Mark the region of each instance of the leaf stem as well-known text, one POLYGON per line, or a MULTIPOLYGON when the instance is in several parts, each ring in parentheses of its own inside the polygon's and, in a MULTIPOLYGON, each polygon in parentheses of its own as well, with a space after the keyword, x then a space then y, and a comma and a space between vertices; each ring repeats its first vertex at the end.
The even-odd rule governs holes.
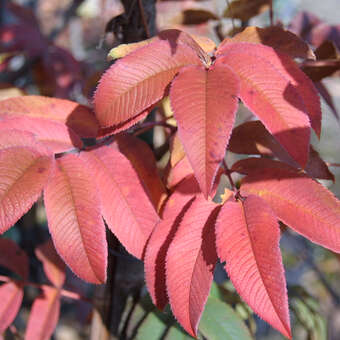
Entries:
POLYGON ((150 38, 151 36, 150 31, 148 27, 148 24, 145 15, 145 13, 143 5, 142 0, 138 0, 138 2, 141 18, 145 31, 147 38, 150 38))
POLYGON ((231 172, 228 167, 226 162, 224 158, 223 160, 223 168, 224 166, 226 176, 227 176, 230 183, 231 187, 234 192, 237 190, 236 187, 236 186, 231 176, 231 172))
POLYGON ((270 7, 269 13, 270 17, 270 26, 273 26, 274 20, 273 4, 273 0, 271 0, 269 5, 270 7))

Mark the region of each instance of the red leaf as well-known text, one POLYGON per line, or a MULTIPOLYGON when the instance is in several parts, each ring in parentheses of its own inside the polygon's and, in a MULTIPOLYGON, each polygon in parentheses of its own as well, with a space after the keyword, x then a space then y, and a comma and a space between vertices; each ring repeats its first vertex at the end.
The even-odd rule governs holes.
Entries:
POLYGON ((225 154, 225 150, 230 136, 238 104, 237 96, 239 96, 239 81, 237 77, 230 68, 221 63, 207 70, 202 66, 189 66, 181 69, 178 75, 173 82, 170 91, 170 99, 175 118, 178 122, 178 133, 199 184, 204 195, 208 197, 212 187, 214 179, 220 164, 225 154))
POLYGON ((36 149, 27 147, 12 147, 6 149, 0 150, 0 180, 1 184, 0 191, 0 233, 4 232, 14 224, 21 217, 27 212, 39 197, 50 175, 50 172, 54 163, 52 156, 45 156, 44 151, 40 152, 40 149, 36 149))
POLYGON ((49 228, 55 247, 59 254, 76 275, 89 282, 96 283, 103 283, 106 279, 107 255, 107 245, 106 240, 105 227, 101 217, 99 196, 97 193, 97 189, 93 181, 93 175, 87 168, 85 162, 75 155, 70 154, 57 159, 57 165, 54 176, 50 180, 44 191, 44 198, 47 217, 49 228))
POLYGON ((167 292, 166 294, 165 261, 166 255, 171 242, 176 232, 181 219, 188 208, 191 204, 199 190, 197 182, 193 176, 192 177, 182 182, 168 199, 165 204, 162 216, 162 220, 156 225, 151 235, 146 247, 144 259, 145 280, 151 297, 154 303, 159 309, 163 309, 168 302, 167 292))
POLYGON ((193 36, 187 33, 177 29, 168 29, 160 32, 158 35, 146 40, 141 41, 134 43, 122 44, 114 48, 109 52, 108 57, 114 59, 121 58, 142 47, 156 41, 166 41, 172 47, 180 45, 184 45, 191 48, 206 64, 211 64, 211 59, 207 53, 205 52, 204 47, 208 47, 211 48, 211 44, 215 44, 208 38, 197 36, 193 36))
POLYGON ((255 196, 248 196, 244 202, 227 202, 223 206, 219 215, 216 228, 216 235, 217 253, 222 262, 226 261, 226 269, 236 289, 240 295, 258 315, 287 337, 291 339, 286 284, 279 246, 280 230, 275 215, 265 201, 255 196))
POLYGON ((270 156, 275 156, 287 163, 293 165, 297 165, 296 163, 287 152, 275 139, 266 129, 263 124, 259 121, 250 121, 242 124, 233 129, 232 135, 228 146, 228 150, 235 153, 244 154, 256 154, 270 156))
POLYGON ((167 183, 167 187, 170 189, 177 185, 178 184, 185 178, 193 175, 193 171, 189 161, 187 157, 184 157, 173 166, 169 171, 166 182, 167 183))
POLYGON ((264 170, 269 168, 272 169, 285 169, 288 171, 292 171, 296 173, 299 171, 287 164, 283 163, 279 161, 273 160, 266 158, 260 158, 250 157, 245 159, 240 160, 233 164, 232 168, 230 169, 233 171, 239 172, 239 173, 248 175, 249 174, 262 172, 264 170))
POLYGON ((132 164, 149 198, 157 211, 166 196, 166 191, 163 183, 161 180, 157 167, 155 158, 153 153, 149 146, 142 140, 130 134, 122 133, 115 136, 114 145, 132 164))
POLYGON ((113 125, 120 125, 137 115, 162 98, 166 88, 180 68, 189 64, 201 64, 201 61, 193 49, 185 45, 174 44, 170 45, 169 41, 155 41, 133 52, 122 59, 118 60, 103 76, 95 94, 95 109, 97 117, 102 127, 107 127, 113 125))
POLYGON ((292 58, 306 58, 315 60, 315 56, 312 50, 305 41, 293 33, 280 27, 276 26, 271 26, 263 28, 252 26, 248 26, 241 32, 235 35, 232 39, 228 38, 220 44, 218 49, 217 54, 221 51, 226 43, 246 42, 249 43, 258 43, 272 47, 275 49, 278 49, 287 54, 292 58))
POLYGON ((278 169, 269 169, 248 176, 242 181, 241 192, 243 196, 254 194, 263 198, 272 208, 278 218, 287 225, 313 242, 319 244, 336 252, 340 252, 340 231, 339 227, 340 213, 340 203, 329 191, 320 184, 309 178, 305 175, 278 169))
POLYGON ((0 130, 16 129, 20 127, 22 131, 31 132, 36 138, 40 142, 50 149, 52 153, 59 153, 67 151, 76 147, 78 148, 82 148, 83 144, 80 138, 70 129, 62 123, 39 118, 32 118, 23 116, 21 117, 18 116, 14 117, 5 117, 2 121, 0 116, 0 130))
MULTIPOLYGON (((311 99, 308 107, 319 100, 313 87, 309 87, 310 80, 291 62, 291 66, 288 62, 289 58, 285 57, 279 58, 275 51, 269 47, 256 44, 240 43, 225 45, 231 46, 223 57, 218 58, 218 62, 222 62, 227 64, 240 76, 241 82, 241 92, 240 96, 245 105, 258 116, 263 123, 270 132, 297 162, 304 167, 307 163, 310 134, 310 125, 305 104, 309 93, 311 99), (295 73, 292 75, 299 77, 297 84, 292 81, 292 77, 284 68, 292 68, 295 73), (303 97, 302 94, 306 88, 308 93, 303 97), (301 84, 301 79, 307 82, 301 84), (264 54, 260 55, 260 51, 264 54), (277 65, 281 65, 280 69, 277 65)), ((317 128, 317 133, 320 133, 320 123, 317 128)), ((319 106, 314 111, 321 112, 319 106)))
MULTIPOLYGON (((33 133, 16 129, 2 129, 2 125, 0 123, 0 131, 1 129, 0 138, 0 149, 4 149, 17 146, 40 148, 42 149, 42 145, 37 141, 33 133)), ((46 149, 46 154, 48 154, 48 152, 46 149)))
POLYGON ((35 252, 37 257, 43 264, 44 271, 49 280, 57 287, 62 287, 65 281, 66 276, 65 269, 65 264, 56 252, 52 240, 50 240, 36 248, 35 252))
POLYGON ((16 243, 9 239, 4 238, 0 238, 0 265, 8 269, 21 276, 21 280, 27 280, 29 272, 29 262, 28 258, 26 254, 16 243))
POLYGON ((27 340, 49 340, 58 322, 60 309, 60 290, 47 286, 42 286, 43 291, 41 295, 34 300, 30 314, 27 327, 25 338, 27 340))
POLYGON ((98 123, 95 117, 89 108, 72 101, 61 99, 38 96, 23 96, 19 97, 11 98, 0 102, 0 116, 23 116, 31 118, 41 118, 51 122, 58 122, 67 126, 67 128, 72 129, 75 133, 81 137, 96 137, 98 129, 98 123))
POLYGON ((214 227, 218 209, 217 204, 206 200, 201 194, 195 200, 185 213, 179 224, 178 229, 169 247, 166 258, 166 284, 170 302, 173 313, 177 320, 190 335, 196 336, 198 324, 205 305, 213 278, 213 274, 217 258, 215 247, 215 238, 214 227))
MULTIPOLYGON (((300 110, 308 115, 310 120, 311 126, 319 137, 321 132, 321 118, 322 116, 319 97, 313 83, 289 56, 284 53, 277 51, 270 47, 259 44, 243 43, 227 44, 219 53, 228 56, 228 62, 230 66, 234 66, 241 72, 247 72, 242 76, 233 68, 234 71, 240 75, 241 79, 245 76, 250 82, 253 80, 258 87, 262 79, 264 82, 262 90, 269 96, 270 84, 270 82, 276 79, 281 85, 277 84, 279 91, 278 95, 286 102, 286 106, 289 102, 289 107, 295 111, 298 116, 301 116, 300 110), (265 69, 268 69, 269 73, 264 73, 264 69, 261 69, 262 63, 255 67, 259 73, 260 78, 256 77, 252 70, 242 68, 242 63, 246 63, 252 65, 251 62, 255 56, 264 61, 265 69), (281 82, 280 77, 285 77, 285 81, 281 82), (294 95, 300 98, 295 100, 294 95), (277 72, 282 76, 277 77, 277 72), (235 55, 230 55, 230 53, 235 53, 235 55), (251 55, 251 59, 246 58, 251 55), (241 58, 236 60, 232 58, 241 58), (271 64, 270 68, 267 63, 271 64), (262 78, 265 74, 265 79, 262 78)), ((253 111, 257 116, 261 113, 253 111)), ((287 118, 291 116, 287 114, 287 118)), ((275 94, 272 98, 275 99, 275 94)), ((301 118, 301 123, 304 121, 301 118)))
POLYGON ((20 308, 22 302, 23 296, 23 287, 13 282, 8 282, 0 286, 0 302, 1 300, 0 309, 0 333, 4 332, 7 328, 14 320, 20 308))
POLYGON ((306 173, 311 177, 316 178, 330 180, 335 181, 334 175, 330 171, 327 165, 321 158, 318 152, 311 146, 310 149, 310 153, 308 162, 305 169, 306 173))
POLYGON ((89 168, 91 173, 96 174, 95 179, 100 197, 102 213, 107 225, 129 252, 138 258, 141 258, 148 238, 159 218, 142 185, 135 170, 129 161, 119 152, 113 146, 104 146, 99 149, 95 149, 89 152, 82 152, 81 157, 89 168))

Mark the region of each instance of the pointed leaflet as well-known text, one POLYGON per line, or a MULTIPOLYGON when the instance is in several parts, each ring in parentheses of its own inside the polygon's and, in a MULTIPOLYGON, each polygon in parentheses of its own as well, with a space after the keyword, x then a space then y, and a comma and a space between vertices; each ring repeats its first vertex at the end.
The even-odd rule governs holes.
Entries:
POLYGON ((53 156, 47 156, 44 150, 28 147, 13 147, 0 150, 0 233, 3 233, 21 218, 31 207, 39 197, 50 175, 50 171, 54 162, 53 156))
POLYGON ((166 196, 166 191, 158 171, 156 161, 153 153, 150 147, 142 140, 130 134, 122 133, 115 136, 114 145, 132 164, 147 194, 157 211, 166 196))
POLYGON ((89 108, 83 105, 68 100, 38 96, 22 96, 0 101, 0 118, 19 117, 25 116, 27 118, 40 118, 47 121, 63 124, 68 128, 73 130, 78 135, 81 137, 96 137, 98 128, 98 123, 95 117, 89 108))
POLYGON ((225 155, 225 151, 234 121, 234 119, 238 104, 237 96, 239 96, 239 81, 237 77, 230 68, 225 65, 220 63, 207 70, 202 66, 189 66, 180 70, 178 75, 173 82, 170 91, 170 100, 174 115, 178 123, 178 133, 199 184, 204 195, 208 197, 220 163, 225 155))
MULTIPOLYGON (((219 58, 217 62, 222 62, 230 65, 239 76, 241 80, 241 92, 240 97, 245 104, 252 112, 258 116, 268 130, 279 142, 293 158, 296 161, 304 167, 307 161, 310 135, 310 125, 305 104, 298 92, 290 80, 282 74, 282 71, 277 69, 265 55, 261 56, 251 51, 260 45, 255 44, 238 43, 229 45, 233 46, 237 45, 237 48, 230 49, 226 55, 219 58)), ((264 46, 260 48, 271 49, 271 48, 264 46)))
POLYGON ((205 200, 204 195, 199 195, 185 213, 167 253, 166 260, 166 283, 169 299, 173 313, 177 320, 190 335, 196 336, 198 324, 205 305, 213 278, 213 274, 217 258, 215 247, 215 238, 214 227, 217 214, 219 208, 215 203, 205 200))
POLYGON ((27 280, 29 272, 29 262, 28 258, 26 254, 16 243, 9 239, 4 238, 0 238, 0 265, 12 271, 20 276, 22 280, 27 280))
POLYGON ((16 283, 12 282, 8 282, 0 286, 0 302, 1 300, 0 309, 0 334, 4 332, 7 328, 14 320, 20 308, 22 302, 23 296, 24 291, 22 286, 16 283))
POLYGON ((96 174, 94 179, 96 183, 100 198, 102 214, 108 226, 128 251, 136 257, 141 258, 148 238, 159 218, 141 183, 135 170, 127 158, 111 146, 105 146, 88 152, 81 153, 81 158, 85 161, 90 173, 96 174))
POLYGON ((223 50, 224 45, 228 43, 244 42, 251 43, 258 43, 272 47, 275 49, 278 49, 284 52, 293 58, 306 58, 315 60, 315 56, 312 50, 305 41, 293 33, 280 27, 276 26, 271 26, 263 28, 252 26, 248 26, 241 32, 235 35, 232 39, 228 38, 221 42, 217 51, 218 55, 222 49, 223 50))
POLYGON ((144 46, 157 41, 166 41, 172 46, 181 45, 185 45, 195 51, 198 56, 208 64, 211 62, 209 55, 205 54, 205 49, 212 50, 217 46, 209 38, 197 36, 192 36, 185 32, 181 31, 177 29, 169 29, 162 31, 156 36, 149 39, 134 43, 126 44, 122 44, 114 48, 109 52, 108 57, 110 59, 114 59, 121 58, 144 46))
POLYGON ((170 44, 169 41, 155 41, 135 51, 118 61, 110 67, 102 77, 95 94, 95 107, 96 115, 102 127, 106 127, 114 125, 119 125, 129 120, 143 111, 163 97, 166 88, 180 68, 186 65, 195 64, 200 65, 201 61, 193 49, 185 45, 177 44, 170 44))
POLYGON ((100 212, 100 203, 95 184, 93 182, 93 174, 87 169, 86 165, 78 156, 69 154, 58 159, 54 176, 50 180, 44 191, 44 199, 49 229, 56 249, 61 257, 76 275, 89 282, 96 283, 103 283, 106 279, 107 253, 107 245, 106 241, 105 228, 100 212))
POLYGON ((221 209, 216 226, 216 242, 218 255, 222 262, 226 261, 226 269, 236 289, 240 295, 258 315, 287 337, 291 338, 288 307, 288 302, 284 272, 279 245, 280 231, 278 223, 274 214, 268 205, 261 198, 251 195, 242 202, 226 202, 221 209))
POLYGON ((319 244, 336 252, 340 252, 340 229, 339 225, 340 217, 340 201, 329 191, 320 184, 309 178, 305 175, 278 169, 268 169, 248 176, 243 181, 241 187, 241 194, 245 196, 250 194, 254 194, 263 198, 272 208, 278 219, 313 242, 319 244))
POLYGON ((60 292, 58 289, 47 286, 42 286, 42 294, 35 299, 33 303, 29 318, 26 332, 25 336, 25 340, 46 340, 50 339, 59 319, 60 305, 60 292))
POLYGON ((193 176, 180 183, 172 195, 168 199, 166 202, 163 210, 162 219, 155 227, 146 246, 144 261, 145 279, 148 290, 153 302, 159 309, 163 309, 168 302, 167 292, 166 294, 165 261, 169 246, 177 230, 179 224, 184 214, 195 198, 199 191, 198 183, 193 176))
POLYGON ((65 269, 65 264, 56 252, 52 240, 48 240, 48 241, 36 248, 35 252, 37 257, 43 264, 45 274, 52 283, 57 287, 62 287, 65 281, 66 276, 65 269))
POLYGON ((5 130, 12 129, 20 129, 23 131, 32 133, 36 138, 40 142, 50 149, 54 153, 59 153, 67 151, 76 147, 78 148, 82 148, 83 144, 79 136, 76 134, 63 123, 37 118, 24 117, 11 117, 1 120, 0 116, 0 133, 4 128, 5 130))
MULTIPOLYGON (((239 76, 242 73, 241 82, 241 95, 245 96, 241 98, 251 110, 255 110, 257 106, 251 106, 252 102, 252 92, 243 88, 245 85, 242 80, 246 80, 249 88, 251 82, 255 81, 255 86, 261 86, 258 90, 263 95, 271 96, 267 99, 275 107, 274 103, 281 104, 274 98, 278 95, 286 102, 290 104, 287 108, 292 107, 298 111, 302 111, 308 115, 311 126, 319 137, 321 132, 321 116, 322 116, 319 97, 312 81, 302 72, 294 61, 286 54, 270 47, 259 44, 245 43, 226 44, 216 55, 228 55, 228 63, 239 76), (277 84, 280 93, 270 92, 270 79, 267 78, 273 78, 272 81, 278 80, 281 84, 277 84), (251 61, 256 59, 256 57, 267 62, 263 64, 264 70, 261 62, 258 66, 252 64, 251 61), (247 69, 242 67, 243 63, 254 66, 255 70, 247 69), (287 80, 283 83, 274 73, 278 73, 287 80), (263 73, 266 68, 269 73, 263 73), (300 99, 294 99, 294 96, 300 97, 300 99), (272 64, 269 69, 267 63, 272 64), (246 55, 251 55, 250 60, 246 55), (258 73, 256 78, 255 73, 258 73), (301 99, 303 103, 301 106, 301 99)), ((261 119, 269 130, 268 121, 265 122, 259 111, 252 111, 261 119)), ((261 107, 257 109, 261 110, 261 107)))

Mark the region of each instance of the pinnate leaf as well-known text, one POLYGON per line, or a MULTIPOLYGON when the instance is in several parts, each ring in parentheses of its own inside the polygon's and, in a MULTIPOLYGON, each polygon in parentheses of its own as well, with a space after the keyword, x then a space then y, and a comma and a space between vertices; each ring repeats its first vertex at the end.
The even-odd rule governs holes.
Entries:
POLYGON ((65 264, 56 252, 52 240, 48 240, 48 241, 36 248, 35 252, 37 257, 43 264, 44 271, 49 280, 57 287, 62 287, 65 281, 66 276, 65 269, 65 264))
POLYGON ((163 209, 162 219, 155 227, 146 246, 144 261, 145 278, 148 290, 154 304, 160 309, 164 308, 168 301, 166 290, 165 263, 166 256, 170 245, 178 228, 180 222, 183 216, 192 203, 199 190, 197 182, 193 176, 190 178, 186 179, 181 183, 177 187, 173 194, 167 200, 163 209))
POLYGON ((54 176, 50 180, 44 191, 44 198, 47 217, 50 232, 56 249, 59 254, 76 275, 89 282, 96 283, 102 283, 106 281, 107 249, 105 227, 101 216, 99 196, 95 185, 93 181, 93 174, 86 167, 86 165, 78 156, 69 154, 58 159, 54 176))
POLYGON ((23 287, 15 282, 8 282, 0 286, 0 302, 1 300, 0 309, 0 334, 6 330, 9 325, 13 322, 18 312, 22 302, 23 296, 23 287))
POLYGON ((180 70, 178 75, 173 82, 170 91, 170 100, 174 115, 178 123, 178 133, 201 189, 205 196, 208 197, 212 187, 214 179, 220 164, 225 154, 225 150, 230 136, 238 104, 239 88, 239 79, 229 67, 222 63, 211 67, 207 70, 202 66, 188 66, 180 70))
POLYGON ((221 62, 230 66, 238 75, 241 81, 241 86, 240 97, 246 106, 260 119, 267 129, 279 142, 293 158, 297 162, 303 167, 306 165, 308 158, 310 131, 310 124, 305 103, 300 94, 293 85, 284 68, 290 66, 288 65, 277 67, 278 62, 274 64, 272 59, 279 58, 274 50, 269 47, 256 44, 238 43, 225 45, 231 47, 224 51, 225 54, 216 61, 221 62))
POLYGON ((39 197, 50 175, 50 171, 54 163, 52 156, 44 155, 45 149, 41 153, 39 149, 24 147, 13 147, 0 150, 0 233, 4 232, 14 224, 21 217, 27 212, 39 197))
POLYGON ((52 122, 58 122, 73 130, 75 133, 81 137, 96 137, 98 128, 98 123, 94 115, 88 107, 69 100, 39 96, 21 96, 19 97, 11 98, 6 100, 0 101, 0 117, 20 117, 24 116, 27 118, 40 118, 52 122))
POLYGON ((82 152, 81 157, 86 163, 92 174, 96 174, 95 179, 101 202, 101 208, 102 214, 108 226, 128 251, 137 258, 141 258, 148 238, 159 218, 156 211, 144 190, 136 172, 129 160, 112 146, 104 146, 99 149, 95 149, 89 152, 82 152))
POLYGON ((166 258, 166 284, 170 302, 173 313, 178 321, 189 334, 195 337, 197 334, 197 329, 209 292, 213 278, 213 274, 217 258, 215 247, 215 236, 214 229, 218 208, 213 202, 206 201, 203 195, 199 195, 185 213, 179 225, 174 238, 169 247, 166 258))
POLYGON ((60 306, 60 293, 58 289, 47 286, 42 286, 42 294, 35 299, 33 303, 28 322, 25 338, 27 340, 46 340, 50 339, 53 332, 57 324, 59 318, 60 306))
MULTIPOLYGON (((165 40, 152 42, 148 45, 136 50, 122 59, 118 60, 102 77, 94 97, 96 115, 102 127, 114 126, 118 126, 136 116, 161 99, 167 86, 181 67, 192 64, 201 64, 201 61, 194 50, 188 46, 179 44, 173 44, 165 40)), ((133 120, 131 125, 137 121, 133 120)))
POLYGON ((254 194, 263 198, 272 208, 278 218, 287 225, 313 242, 321 245, 335 252, 340 252, 340 230, 339 226, 340 214, 340 202, 334 195, 320 184, 303 174, 288 171, 284 169, 268 169, 259 173, 255 173, 248 176, 242 181, 241 192, 243 196, 254 194))
POLYGON ((22 280, 27 280, 29 272, 29 262, 28 258, 26 254, 16 243, 9 239, 4 238, 0 238, 0 265, 12 271, 20 276, 22 280))
POLYGON ((275 216, 268 204, 261 198, 251 195, 242 202, 226 202, 221 209, 216 226, 216 238, 217 252, 221 261, 226 261, 226 269, 236 289, 240 295, 258 315, 287 337, 291 338, 288 307, 288 302, 284 272, 279 246, 280 230, 275 216))

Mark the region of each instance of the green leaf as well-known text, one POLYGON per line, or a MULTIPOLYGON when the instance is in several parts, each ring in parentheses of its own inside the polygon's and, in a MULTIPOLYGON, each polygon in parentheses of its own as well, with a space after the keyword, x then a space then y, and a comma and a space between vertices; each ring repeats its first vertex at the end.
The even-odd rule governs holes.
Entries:
POLYGON ((199 330, 204 336, 210 340, 248 340, 253 339, 249 332, 246 326, 230 306, 212 297, 209 297, 200 323, 199 330))
POLYGON ((157 339, 161 339, 167 328, 167 323, 168 317, 164 314, 161 312, 157 310, 155 310, 147 315, 147 316, 139 328, 137 333, 136 340, 157 339))
POLYGON ((178 326, 174 326, 170 328, 165 337, 164 340, 190 340, 195 339, 189 335, 185 332, 178 326))

